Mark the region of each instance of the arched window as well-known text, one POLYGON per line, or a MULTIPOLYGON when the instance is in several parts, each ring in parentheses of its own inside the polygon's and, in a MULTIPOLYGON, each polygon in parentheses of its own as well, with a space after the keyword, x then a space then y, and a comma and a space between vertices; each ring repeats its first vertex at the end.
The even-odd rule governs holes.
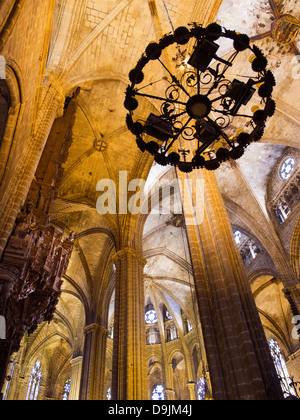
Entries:
POLYGON ((273 339, 272 338, 269 342, 269 346, 271 351, 271 353, 275 366, 280 381, 284 396, 286 398, 292 395, 295 395, 295 392, 291 385, 292 380, 290 379, 289 375, 284 358, 282 354, 279 346, 277 342, 273 339))
POLYGON ((166 337, 166 341, 168 342, 176 340, 179 338, 177 330, 175 325, 172 322, 172 324, 168 326, 166 332, 167 332, 166 337))
POLYGON ((0 148, 2 142, 8 118, 9 113, 9 109, 11 105, 11 101, 9 89, 7 84, 5 80, 0 80, 0 148))
POLYGON ((240 245, 241 241, 241 232, 237 230, 235 230, 234 233, 234 235, 237 245, 240 245))
POLYGON ((111 324, 109 328, 109 334, 108 338, 112 340, 113 340, 114 336, 114 324, 111 324))
POLYGON ((64 387, 63 400, 67 401, 69 400, 71 385, 71 378, 68 378, 66 382, 64 387))
POLYGON ((111 388, 109 388, 107 392, 105 400, 106 399, 107 400, 111 400, 112 396, 111 395, 111 388))
POLYGON ((37 400, 37 399, 39 391, 40 383, 42 375, 42 371, 40 362, 38 359, 32 369, 31 374, 30 382, 29 383, 27 393, 26 400, 32 400, 30 401, 37 400))
POLYGON ((173 323, 170 328, 171 341, 176 340, 178 337, 176 326, 173 323))
POLYGON ((156 332, 154 328, 151 328, 149 331, 149 344, 152 345, 156 344, 156 332))
POLYGON ((204 376, 203 379, 202 377, 198 383, 197 382, 197 387, 198 399, 203 401, 204 400, 206 399, 206 382, 204 376))
POLYGON ((164 400, 164 389, 162 385, 158 385, 153 391, 152 396, 152 400, 164 400))
POLYGON ((147 345, 150 345, 161 344, 161 340, 159 328, 157 327, 152 327, 152 325, 149 329, 149 326, 146 331, 146 341, 147 345))
POLYGON ((276 216, 280 223, 281 224, 283 224, 285 222, 285 218, 282 211, 281 210, 280 206, 278 204, 277 206, 273 206, 275 207, 273 208, 276 216))
POLYGON ((172 320, 173 318, 171 314, 170 314, 168 310, 166 310, 166 319, 168 320, 172 320))
POLYGON ((187 319, 187 331, 189 332, 193 330, 193 327, 189 319, 187 319))

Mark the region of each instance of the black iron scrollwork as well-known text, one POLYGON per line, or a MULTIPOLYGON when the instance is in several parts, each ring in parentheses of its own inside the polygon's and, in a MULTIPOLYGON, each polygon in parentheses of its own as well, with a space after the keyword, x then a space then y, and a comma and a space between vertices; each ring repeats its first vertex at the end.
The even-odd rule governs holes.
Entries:
POLYGON ((196 168, 217 169, 224 160, 240 158, 249 144, 262 138, 266 120, 274 114, 276 106, 271 94, 276 83, 273 74, 267 70, 267 60, 257 46, 250 46, 250 37, 226 29, 214 23, 205 28, 193 22, 188 28, 181 27, 175 30, 174 34, 167 34, 157 43, 150 43, 136 66, 129 74, 131 84, 127 88, 124 106, 128 110, 127 121, 128 128, 136 137, 137 144, 143 152, 147 151, 153 155, 156 162, 162 165, 172 164, 185 172, 189 172, 196 168), (165 85, 162 92, 155 88, 159 82, 150 82, 145 86, 141 86, 144 80, 144 68, 152 61, 159 61, 165 76, 161 79, 165 85), (233 78, 229 73, 239 54, 247 50, 252 54, 250 71, 252 75, 233 78), (152 114, 142 123, 133 119, 141 98, 147 98, 159 110, 157 115, 152 114), (221 46, 216 41, 222 38, 232 40, 234 52, 226 59, 217 54, 221 46), (174 69, 169 68, 161 59, 162 51, 174 44, 177 44, 177 52, 172 61, 174 69), (249 110, 255 91, 260 98, 260 105, 249 110), (148 142, 148 135, 156 140, 148 142), (179 50, 182 45, 186 45, 184 51, 179 50), (241 130, 237 130, 236 124, 240 124, 241 130), (152 92, 148 91, 151 85, 152 92))

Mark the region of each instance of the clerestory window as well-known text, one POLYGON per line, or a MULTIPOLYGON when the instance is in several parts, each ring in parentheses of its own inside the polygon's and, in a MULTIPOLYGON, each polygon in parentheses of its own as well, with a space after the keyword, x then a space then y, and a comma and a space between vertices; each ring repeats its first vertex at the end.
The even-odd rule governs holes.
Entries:
POLYGON ((30 381, 28 387, 26 399, 32 401, 37 400, 39 392, 40 385, 42 374, 41 364, 39 360, 37 360, 32 369, 30 381))

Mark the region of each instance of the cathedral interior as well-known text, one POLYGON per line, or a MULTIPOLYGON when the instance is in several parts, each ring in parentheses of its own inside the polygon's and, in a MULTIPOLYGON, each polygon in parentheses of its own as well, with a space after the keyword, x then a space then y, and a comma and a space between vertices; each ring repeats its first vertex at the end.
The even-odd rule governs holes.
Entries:
MULTIPOLYGON (((300 398, 300 133, 300 108, 297 97, 300 91, 300 1, 291 0, 0 0, 0 316, 5 326, 0 338, 0 390, 2 400, 199 400, 275 400, 300 398), (249 47, 256 45, 266 58, 275 80, 272 95, 276 107, 259 138, 249 144, 237 159, 226 159, 215 169, 197 168, 186 174, 173 165, 160 165, 152 154, 139 148, 128 123, 125 97, 130 81, 129 76, 150 44, 159 42, 178 28, 196 28, 196 24, 205 28, 212 24, 249 37, 249 47), (201 180, 202 192, 193 223, 189 218, 188 205, 175 188, 169 198, 160 193, 160 187, 187 179, 201 180), (122 207, 136 189, 126 188, 134 180, 145 181, 139 199, 140 208, 146 208, 150 196, 152 203, 151 211, 127 212, 122 207), (116 211, 99 212, 103 180, 110 180, 115 186, 116 211)), ((183 42, 164 50, 159 60, 150 60, 144 70, 149 91, 154 92, 153 97, 139 97, 139 119, 160 112, 155 96, 165 90, 171 64, 175 66, 177 76, 187 68, 190 44, 183 42)), ((228 79, 245 81, 250 55, 242 52, 228 71, 228 79)), ((225 40, 221 53, 224 63, 231 56, 233 47, 225 40)), ((252 99, 257 106, 263 102, 256 91, 252 99)), ((195 106, 201 114, 203 103, 195 106)))

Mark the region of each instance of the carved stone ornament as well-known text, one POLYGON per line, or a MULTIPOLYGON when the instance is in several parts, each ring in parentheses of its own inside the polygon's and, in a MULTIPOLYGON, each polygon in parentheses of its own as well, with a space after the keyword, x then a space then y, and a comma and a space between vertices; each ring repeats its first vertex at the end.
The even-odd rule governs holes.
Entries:
POLYGON ((281 15, 280 19, 275 22, 273 26, 273 37, 276 42, 282 45, 290 44, 294 41, 298 34, 300 29, 300 21, 291 15, 289 14, 281 15))

